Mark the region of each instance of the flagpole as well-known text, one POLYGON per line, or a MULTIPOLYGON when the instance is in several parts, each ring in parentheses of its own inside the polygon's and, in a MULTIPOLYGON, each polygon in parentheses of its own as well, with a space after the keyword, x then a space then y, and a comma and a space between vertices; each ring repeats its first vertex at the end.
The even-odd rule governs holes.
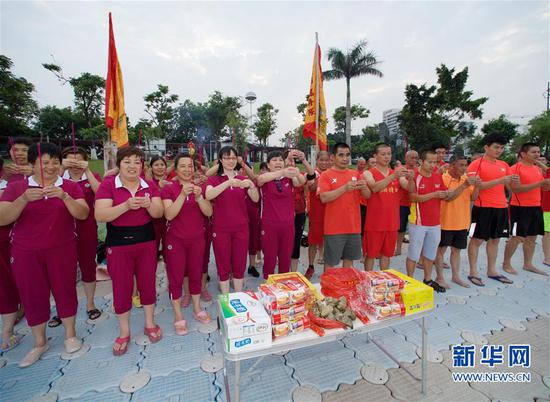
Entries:
POLYGON ((316 152, 319 152, 319 108, 320 104, 319 81, 319 61, 318 38, 318 34, 316 31, 315 36, 316 40, 315 49, 315 59, 314 57, 316 67, 315 70, 316 71, 315 84, 316 112, 315 124, 316 140, 316 152))

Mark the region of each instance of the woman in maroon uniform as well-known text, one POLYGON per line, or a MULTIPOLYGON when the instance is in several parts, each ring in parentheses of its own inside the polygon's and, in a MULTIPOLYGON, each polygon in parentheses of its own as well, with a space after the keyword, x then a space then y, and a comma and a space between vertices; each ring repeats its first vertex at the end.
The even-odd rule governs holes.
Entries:
POLYGON ((193 315, 196 320, 202 323, 210 323, 210 317, 207 312, 201 309, 200 304, 205 237, 204 218, 212 215, 212 206, 203 196, 205 188, 194 184, 194 161, 188 154, 178 154, 175 159, 175 164, 177 175, 177 181, 165 186, 162 191, 162 198, 165 210, 165 216, 168 221, 168 228, 166 236, 166 267, 169 284, 169 294, 174 310, 175 317, 174 324, 177 335, 187 335, 187 324, 181 311, 181 304, 182 288, 184 277, 188 276, 188 286, 193 302, 193 315))
POLYGON ((14 224, 11 234, 11 267, 25 312, 26 319, 34 337, 34 346, 19 364, 22 368, 34 364, 48 348, 46 333, 46 324, 50 317, 50 292, 56 301, 56 308, 65 328, 65 351, 72 354, 81 348, 81 340, 76 337, 75 324, 75 317, 77 310, 76 276, 77 254, 75 227, 75 219, 83 220, 87 218, 89 210, 81 190, 77 184, 69 180, 65 180, 59 176, 61 165, 61 150, 56 146, 49 143, 33 144, 29 149, 28 158, 34 169, 34 174, 23 180, 10 183, 0 198, 0 226, 14 224))
POLYGON ((248 216, 246 204, 246 197, 250 197, 253 201, 257 202, 259 198, 259 193, 252 181, 236 173, 241 168, 237 161, 237 152, 233 147, 227 146, 219 150, 218 162, 218 170, 216 175, 209 177, 206 192, 206 199, 213 201, 213 244, 220 284, 221 293, 229 293, 229 278, 232 273, 235 292, 242 291, 248 251, 249 232, 248 227, 248 216))
POLYGON ((126 353, 130 339, 130 331, 129 320, 132 303, 132 293, 135 276, 143 307, 145 318, 144 332, 152 343, 157 342, 162 338, 162 331, 154 321, 154 306, 156 299, 156 290, 155 283, 157 260, 157 252, 154 229, 152 219, 159 218, 163 215, 163 209, 158 189, 155 184, 140 177, 144 152, 138 148, 130 146, 120 149, 117 154, 118 174, 104 179, 96 193, 95 216, 99 222, 107 222, 107 267, 112 280, 114 308, 119 320, 120 334, 113 346, 113 353, 118 356, 126 353))

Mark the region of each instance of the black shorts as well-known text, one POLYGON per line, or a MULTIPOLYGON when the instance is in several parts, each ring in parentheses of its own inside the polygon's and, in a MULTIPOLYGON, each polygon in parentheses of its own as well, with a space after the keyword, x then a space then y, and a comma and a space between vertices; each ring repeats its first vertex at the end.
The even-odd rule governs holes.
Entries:
POLYGON ((510 205, 510 224, 511 228, 510 235, 513 236, 525 237, 530 236, 544 235, 544 225, 543 212, 541 207, 523 207, 510 205))
POLYGON ((400 206, 400 222, 399 233, 402 233, 406 232, 407 228, 408 221, 408 217, 410 213, 410 207, 406 206, 400 206))
POLYGON ((450 246, 457 249, 466 249, 467 243, 468 229, 462 230, 441 230, 441 239, 438 247, 445 247, 450 246))
POLYGON ((509 227, 508 208, 502 208, 482 207, 474 206, 472 209, 472 222, 470 228, 469 235, 474 238, 485 240, 509 237, 509 227))
POLYGON ((300 259, 300 253, 301 241, 305 224, 306 218, 306 213, 296 213, 294 221, 295 231, 295 235, 293 248, 292 255, 291 259, 300 259))

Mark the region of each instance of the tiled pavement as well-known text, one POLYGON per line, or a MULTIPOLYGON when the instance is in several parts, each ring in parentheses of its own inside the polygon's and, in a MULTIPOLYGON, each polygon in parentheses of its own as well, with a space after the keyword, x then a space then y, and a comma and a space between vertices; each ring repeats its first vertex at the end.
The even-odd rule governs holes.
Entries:
MULTIPOLYGON (((428 395, 420 394, 420 384, 364 337, 359 335, 319 346, 242 363, 242 371, 249 373, 241 380, 241 400, 246 401, 287 401, 292 400, 361 401, 365 400, 382 401, 476 401, 499 400, 529 401, 550 399, 550 299, 548 278, 521 271, 513 285, 504 285, 486 278, 486 288, 460 288, 455 285, 445 294, 436 295, 436 311, 428 320, 430 356, 435 362, 428 363, 428 395), (524 370, 503 368, 499 371, 517 372, 522 371, 531 373, 531 383, 454 383, 450 375, 453 370, 450 346, 467 340, 498 345, 530 344, 532 348, 532 366, 524 370)), ((118 358, 112 357, 111 344, 117 333, 116 317, 112 313, 110 282, 99 283, 97 304, 109 317, 94 325, 86 323, 85 306, 81 304, 77 318, 77 334, 92 347, 87 354, 70 362, 61 359, 63 333, 61 328, 48 330, 51 348, 41 361, 26 369, 18 369, 17 362, 28 350, 33 341, 24 322, 17 326, 18 332, 27 334, 19 347, 0 356, 0 401, 39 400, 93 401, 226 401, 223 372, 207 373, 201 369, 201 359, 219 352, 218 334, 193 322, 189 308, 185 310, 192 331, 185 337, 175 336, 172 326, 173 320, 166 291, 166 275, 160 262, 157 290, 159 294, 156 318, 164 331, 165 338, 156 345, 145 345, 141 335, 143 321, 141 310, 135 309, 131 318, 133 339, 127 355, 118 358), (126 394, 119 386, 125 377, 137 373, 148 383, 142 388, 126 394)), ((402 365, 419 374, 420 326, 416 321, 371 333, 374 338, 395 353, 402 365)), ((391 262, 393 267, 403 270, 405 260, 402 255, 391 262)), ((230 387, 234 385, 234 367, 230 362, 228 369, 230 387)), ((522 253, 519 249, 514 259, 517 268, 521 268, 522 253)), ((247 279, 247 286, 254 290, 260 281, 247 279)), ((467 262, 465 252, 462 261, 462 273, 465 279, 467 262)), ((542 264, 542 254, 538 245, 535 262, 542 264)), ((485 254, 480 251, 480 266, 483 270, 485 254)), ((215 314, 214 305, 208 303, 203 306, 215 314)), ((210 269, 211 276, 215 278, 215 268, 212 262, 210 269)), ((214 296, 216 286, 213 282, 209 289, 214 296)), ((477 365, 477 372, 490 369, 477 365)), ((502 242, 499 260, 500 264, 504 244, 502 242)))

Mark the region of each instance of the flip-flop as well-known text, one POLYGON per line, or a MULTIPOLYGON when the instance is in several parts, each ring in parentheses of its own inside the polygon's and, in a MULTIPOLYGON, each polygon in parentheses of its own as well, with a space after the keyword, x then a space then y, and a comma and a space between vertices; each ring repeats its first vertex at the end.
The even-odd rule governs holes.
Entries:
POLYGON ((30 366, 40 359, 41 356, 49 349, 49 345, 45 344, 44 346, 38 347, 33 347, 22 360, 18 364, 20 368, 25 368, 30 366))
POLYGON ((88 318, 91 320, 95 320, 97 319, 101 316, 102 312, 96 308, 87 311, 88 318))
POLYGON ((121 356, 127 352, 130 340, 130 336, 122 338, 118 336, 115 340, 115 344, 122 346, 118 349, 112 349, 113 355, 117 356, 121 356))
POLYGON ((162 332, 161 328, 157 325, 154 326, 156 327, 148 328, 144 327, 144 334, 148 337, 150 342, 155 343, 161 340, 162 338, 162 332))
POLYGON ((498 275, 494 276, 488 276, 488 278, 498 281, 505 284, 513 284, 513 281, 503 275, 498 275))
POLYGON ((550 267, 550 264, 543 262, 543 265, 550 267))
POLYGON ((484 287, 485 285, 482 281, 480 277, 473 276, 469 276, 467 277, 470 282, 479 287, 484 287))
MULTIPOLYGON (((7 343, 6 341, 7 347, 5 348, 1 348, 0 346, 0 352, 6 352, 18 346, 23 336, 24 335, 18 334, 13 334, 8 338, 7 343)), ((4 344, 4 340, 0 338, 0 345, 4 344)))
POLYGON ((57 316, 53 316, 48 322, 48 326, 49 328, 53 328, 57 327, 62 324, 62 323, 61 319, 57 316))
POLYGON ((208 324, 211 320, 211 318, 207 312, 203 310, 202 310, 198 313, 193 312, 193 317, 199 322, 203 324, 208 324))
POLYGON ((187 324, 186 320, 182 320, 174 322, 175 332, 178 335, 182 336, 187 335, 188 331, 187 324))

